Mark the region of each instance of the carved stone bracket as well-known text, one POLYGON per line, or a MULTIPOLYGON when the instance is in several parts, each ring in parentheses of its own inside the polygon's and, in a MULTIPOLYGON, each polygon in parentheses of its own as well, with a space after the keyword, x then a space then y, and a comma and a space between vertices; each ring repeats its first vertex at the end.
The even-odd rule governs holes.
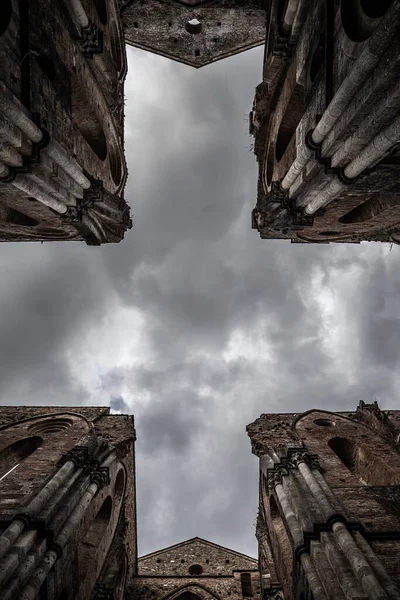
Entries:
POLYGON ((92 465, 94 460, 93 456, 90 454, 88 448, 84 446, 73 448, 59 460, 56 467, 61 467, 68 461, 72 461, 77 468, 83 468, 85 469, 92 465))
POLYGON ((271 489, 280 484, 282 484, 283 476, 290 474, 287 467, 285 464, 280 463, 275 465, 274 469, 268 472, 268 487, 271 489))
POLYGON ((89 177, 91 184, 89 188, 84 190, 83 198, 81 202, 81 208, 84 209, 92 208, 95 202, 101 202, 103 199, 103 182, 90 176, 89 177))
POLYGON ((101 29, 94 23, 90 22, 88 26, 81 29, 82 36, 80 42, 81 47, 83 55, 90 58, 95 54, 101 53, 103 50, 103 33, 101 29))
POLYGON ((91 600, 114 600, 114 593, 112 589, 102 584, 96 584, 94 588, 92 593, 91 600))
POLYGON ((73 224, 77 223, 81 221, 81 212, 78 206, 68 206, 67 208, 67 212, 61 215, 60 216, 60 217, 64 223, 69 224, 73 224))
POLYGON ((292 211, 293 219, 293 225, 300 226, 313 226, 314 222, 314 218, 313 215, 307 215, 301 210, 294 210, 292 211))
POLYGON ((110 479, 108 467, 100 467, 96 466, 90 473, 90 478, 92 483, 96 483, 100 489, 104 487, 110 483, 110 479))
POLYGON ((272 202, 279 202, 282 208, 288 208, 289 202, 288 192, 281 187, 281 183, 278 181, 273 181, 271 185, 271 189, 270 196, 272 202))
POLYGON ((72 448, 68 453, 63 456, 57 464, 59 468, 68 461, 72 461, 77 468, 83 469, 85 473, 90 475, 90 479, 92 483, 96 483, 100 489, 109 484, 110 480, 109 471, 108 467, 103 467, 99 466, 99 462, 89 451, 86 446, 72 448))
POLYGON ((300 463, 303 462, 307 464, 311 468, 315 468, 320 469, 317 455, 308 453, 306 450, 297 450, 290 453, 289 457, 286 460, 285 464, 287 468, 297 468, 300 463))
POLYGON ((281 462, 275 465, 273 469, 268 470, 268 486, 271 490, 277 485, 282 483, 283 476, 288 475, 290 469, 296 469, 300 463, 305 463, 312 469, 318 469, 320 468, 317 455, 308 453, 306 450, 291 450, 287 458, 283 458, 281 462))

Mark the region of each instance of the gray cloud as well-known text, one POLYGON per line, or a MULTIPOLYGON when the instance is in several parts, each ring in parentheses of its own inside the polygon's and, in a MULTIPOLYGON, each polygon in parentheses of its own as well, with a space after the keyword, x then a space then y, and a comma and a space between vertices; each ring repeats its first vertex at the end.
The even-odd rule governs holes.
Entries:
POLYGON ((142 554, 196 535, 256 556, 254 529, 258 495, 257 460, 251 453, 244 427, 263 412, 303 411, 315 406, 335 410, 352 410, 360 399, 381 401, 383 408, 396 408, 399 359, 399 249, 376 245, 307 246, 260 240, 250 227, 250 213, 256 198, 257 169, 246 122, 254 90, 261 77, 262 49, 257 49, 198 71, 130 48, 130 68, 126 89, 126 151, 130 173, 126 193, 135 214, 134 226, 120 245, 90 248, 72 243, 3 245, 0 260, 0 340, 0 402, 8 404, 108 404, 114 412, 135 413, 137 449, 139 549, 142 554))

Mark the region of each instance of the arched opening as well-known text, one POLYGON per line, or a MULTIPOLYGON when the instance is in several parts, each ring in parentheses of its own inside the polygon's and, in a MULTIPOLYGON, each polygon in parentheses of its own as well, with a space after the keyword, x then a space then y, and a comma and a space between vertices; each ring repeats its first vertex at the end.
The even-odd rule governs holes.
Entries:
POLYGON ((387 464, 369 448, 351 439, 342 437, 334 437, 329 440, 328 445, 348 470, 356 476, 363 485, 397 485, 400 481, 400 477, 396 472, 391 470, 389 465, 387 464))
POLYGON ((123 468, 121 468, 117 475, 115 482, 114 491, 114 501, 115 503, 119 503, 122 498, 123 498, 125 489, 125 473, 123 468))
POLYGON ((109 153, 109 164, 112 178, 114 182, 117 186, 121 183, 122 177, 122 169, 121 158, 119 153, 114 146, 112 146, 109 153))
POLYGON ((102 24, 106 26, 108 18, 107 12, 107 8, 105 0, 93 0, 99 18, 102 24))
POLYGON ((39 221, 13 208, 9 208, 7 214, 6 221, 13 224, 20 225, 27 227, 34 227, 38 225, 39 221))
POLYGON ((290 99, 280 125, 277 137, 275 151, 276 159, 278 162, 282 159, 291 140, 304 113, 304 87, 297 83, 290 99))
POLYGON ((123 65, 123 56, 121 47, 121 43, 116 25, 112 22, 110 42, 111 46, 111 52, 116 68, 117 72, 120 73, 122 69, 123 65))
POLYGON ((350 440, 346 438, 336 437, 329 440, 328 445, 347 468, 349 470, 353 473, 357 472, 356 471, 356 457, 357 449, 356 445, 353 440, 350 440))
POLYGON ((338 219, 339 222, 345 224, 365 222, 373 218, 382 212, 400 204, 398 197, 394 195, 386 197, 378 195, 369 198, 338 219))
MULTIPOLYGON (((277 559, 275 563, 277 566, 279 580, 283 582, 290 582, 293 562, 293 552, 292 545, 290 540, 283 520, 274 497, 270 496, 271 535, 273 539, 273 543, 277 550, 277 559)), ((285 593, 287 597, 291 596, 290 590, 286 589, 285 593)))
POLYGON ((82 136, 100 160, 104 161, 107 155, 107 143, 102 124, 98 116, 97 112, 88 100, 84 87, 77 77, 73 77, 72 82, 71 96, 73 120, 82 136))
POLYGON ((173 599, 174 600, 201 600, 200 597, 190 591, 186 590, 185 590, 173 599))
POLYGON ((369 17, 373 19, 383 17, 393 0, 379 0, 379 2, 376 0, 361 0, 361 7, 365 14, 369 17))
POLYGON ((42 438, 38 436, 31 437, 16 441, 8 446, 0 452, 0 481, 17 468, 19 464, 27 458, 44 443, 42 438))
POLYGON ((352 41, 361 42, 369 38, 379 24, 379 19, 385 14, 393 0, 382 0, 378 2, 375 0, 341 0, 341 18, 343 27, 347 35, 352 41))
POLYGON ((12 15, 12 0, 1 0, 0 11, 0 36, 4 34, 8 27, 10 23, 12 15))
POLYGON ((88 529, 83 540, 81 541, 79 549, 79 564, 78 562, 79 577, 82 581, 90 570, 90 564, 93 560, 96 552, 101 543, 111 517, 113 504, 110 495, 104 501, 88 529))
POLYGON ((201 565, 197 564, 194 564, 189 567, 188 571, 190 575, 200 575, 203 573, 203 569, 201 565))
POLYGON ((185 24, 185 29, 188 33, 193 34, 198 34, 201 32, 202 28, 202 23, 196 18, 194 18, 190 20, 185 24))
POLYGON ((240 577, 241 579, 241 584, 242 594, 243 598, 246 598, 253 597, 253 591, 252 587, 251 574, 249 573, 241 573, 240 577))

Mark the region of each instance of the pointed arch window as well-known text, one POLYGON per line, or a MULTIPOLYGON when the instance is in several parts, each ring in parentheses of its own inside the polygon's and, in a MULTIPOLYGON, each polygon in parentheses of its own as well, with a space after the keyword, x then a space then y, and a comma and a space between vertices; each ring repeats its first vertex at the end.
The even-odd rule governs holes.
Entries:
MULTIPOLYGON (((270 534, 272 538, 272 547, 276 549, 276 555, 274 551, 274 561, 277 566, 278 574, 279 579, 282 581, 285 589, 286 583, 291 581, 291 574, 293 562, 293 551, 291 542, 285 526, 285 524, 274 496, 270 496, 270 508, 271 530, 270 534)), ((287 588, 285 592, 286 593, 291 596, 291 591, 287 588)))
POLYGON ((0 452, 0 482, 12 472, 25 460, 42 445, 43 439, 38 436, 31 437, 15 441, 0 452))
POLYGON ((104 501, 90 525, 80 545, 79 560, 79 564, 78 566, 80 579, 84 579, 88 572, 94 555, 101 542, 106 531, 111 518, 113 505, 111 497, 109 495, 104 501))
POLYGON ((364 485, 397 485, 400 479, 394 470, 369 448, 351 439, 343 437, 334 437, 329 440, 328 444, 331 449, 350 472, 354 474, 360 481, 364 485))

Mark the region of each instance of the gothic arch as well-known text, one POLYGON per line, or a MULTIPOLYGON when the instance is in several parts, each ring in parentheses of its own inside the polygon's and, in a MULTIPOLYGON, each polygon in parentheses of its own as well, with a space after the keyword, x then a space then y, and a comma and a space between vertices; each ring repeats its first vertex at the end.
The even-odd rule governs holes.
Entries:
MULTIPOLYGON (((89 597, 92 590, 108 558, 122 513, 123 501, 126 483, 126 473, 123 465, 114 463, 116 477, 111 476, 111 483, 108 494, 96 510, 88 508, 88 511, 92 510, 82 528, 80 535, 81 541, 79 545, 78 552, 79 592, 81 597, 89 597)), ((123 583, 122 579, 126 577, 126 571, 122 571, 118 586, 123 583)))
POLYGON ((113 508, 113 504, 111 496, 107 496, 86 531, 84 537, 79 544, 78 555, 78 565, 79 579, 83 581, 86 577, 86 574, 92 570, 93 563, 96 559, 96 551, 101 545, 111 519, 113 508))
POLYGON ((31 496, 38 492, 48 478, 58 470, 57 464, 67 453, 84 440, 86 446, 92 433, 91 426, 85 418, 75 413, 60 412, 27 418, 1 427, 0 432, 0 454, 10 446, 12 451, 14 464, 5 459, 10 469, 18 464, 18 468, 10 473, 2 482, 5 494, 14 491, 9 506, 10 510, 24 503, 31 496), (17 486, 17 482, 25 479, 29 478, 30 483, 29 489, 23 486, 17 486), (17 460, 19 451, 23 457, 23 461, 17 460), (22 442, 30 439, 29 445, 22 442))
POLYGON ((329 447, 348 470, 358 478, 364 485, 393 485, 400 484, 400 479, 396 472, 391 471, 386 464, 380 457, 375 455, 371 450, 358 440, 344 437, 337 436, 331 438, 328 442, 329 447))
POLYGON ((3 479, 23 461, 36 451, 43 443, 43 439, 38 436, 33 436, 15 441, 3 449, 0 453, 0 481, 3 479))
POLYGON ((218 594, 209 590, 201 584, 196 583, 195 585, 191 584, 187 585, 187 584, 180 587, 169 595, 168 595, 162 600, 180 600, 184 600, 182 596, 184 592, 189 592, 193 596, 192 600, 206 600, 211 597, 220 600, 224 599, 218 594))
POLYGON ((400 463, 400 457, 398 453, 377 431, 367 424, 344 415, 328 411, 312 409, 303 414, 294 421, 293 426, 301 441, 305 443, 308 450, 319 455, 325 477, 332 478, 332 483, 341 483, 369 485, 398 485, 400 481, 399 473, 400 463))

